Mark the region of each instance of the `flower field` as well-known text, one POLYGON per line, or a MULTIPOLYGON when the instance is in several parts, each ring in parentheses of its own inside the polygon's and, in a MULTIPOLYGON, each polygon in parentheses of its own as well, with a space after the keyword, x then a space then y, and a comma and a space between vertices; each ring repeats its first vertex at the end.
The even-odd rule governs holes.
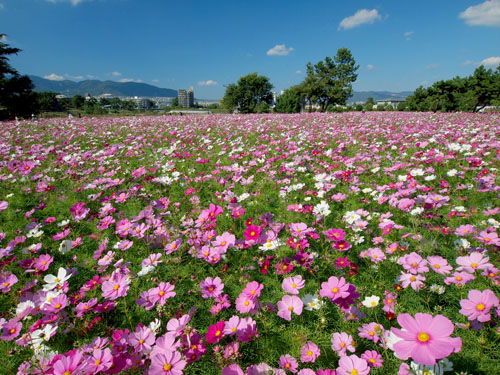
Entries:
POLYGON ((500 114, 446 114, 382 112, 340 114, 167 116, 159 117, 61 119, 0 123, 0 348, 5 374, 129 374, 170 375, 193 374, 296 374, 300 375, 431 374, 500 374, 500 236, 500 114))

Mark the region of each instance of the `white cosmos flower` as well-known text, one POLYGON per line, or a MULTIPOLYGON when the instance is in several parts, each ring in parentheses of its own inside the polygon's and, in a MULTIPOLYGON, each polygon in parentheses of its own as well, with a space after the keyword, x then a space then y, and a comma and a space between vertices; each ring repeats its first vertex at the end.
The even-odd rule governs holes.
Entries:
POLYGON ((370 308, 376 307, 379 304, 380 298, 381 297, 377 296, 373 295, 373 296, 366 297, 362 302, 362 303, 365 307, 370 308))
POLYGON ((68 252, 72 249, 72 244, 71 240, 63 240, 59 246, 59 252, 63 253, 64 254, 68 252))
POLYGON ((306 294, 305 296, 301 298, 301 299, 304 304, 304 308, 309 311, 316 310, 320 309, 320 308, 323 304, 323 302, 319 299, 317 295, 306 294))
POLYGON ((67 281, 71 276, 72 275, 68 273, 65 268, 60 267, 57 276, 55 276, 51 274, 49 274, 44 277, 44 282, 47 284, 43 286, 43 290, 45 291, 49 291, 57 287, 58 286, 63 286, 65 281, 67 281))
POLYGON ((155 267, 151 265, 147 265, 149 266, 142 267, 142 269, 138 272, 137 276, 142 277, 140 276, 144 276, 154 271, 155 269, 155 267))

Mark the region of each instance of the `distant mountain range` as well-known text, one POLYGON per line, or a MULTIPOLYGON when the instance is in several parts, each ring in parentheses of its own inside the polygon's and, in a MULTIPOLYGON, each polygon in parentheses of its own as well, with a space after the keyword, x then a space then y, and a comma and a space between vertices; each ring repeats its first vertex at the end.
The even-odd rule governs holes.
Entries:
POLYGON ((110 94, 111 96, 130 97, 136 96, 141 97, 177 97, 177 90, 165 88, 161 88, 151 85, 143 83, 90 80, 86 80, 77 82, 69 80, 55 81, 57 80, 50 80, 36 76, 29 76, 35 86, 34 91, 41 92, 47 91, 56 92, 71 97, 78 94, 82 95, 89 94, 92 96, 97 96, 105 94, 110 94))
MULTIPOLYGON (((29 76, 35 86, 34 90, 38 92, 51 91, 71 97, 77 94, 83 95, 88 94, 92 96, 97 96, 105 94, 110 94, 111 96, 128 97, 138 96, 139 97, 177 97, 177 90, 165 88, 161 88, 151 85, 143 83, 90 80, 86 80, 77 82, 69 80, 55 81, 57 80, 50 80, 36 76, 29 76)), ((364 102, 371 96, 375 101, 392 98, 403 99, 414 93, 410 91, 398 92, 397 93, 386 91, 354 91, 352 96, 348 101, 349 105, 355 102, 364 102)))
POLYGON ((376 103, 377 100, 392 99, 404 99, 414 93, 411 91, 395 92, 397 93, 386 91, 353 91, 353 96, 347 100, 349 105, 356 102, 366 102, 369 97, 373 98, 376 103))

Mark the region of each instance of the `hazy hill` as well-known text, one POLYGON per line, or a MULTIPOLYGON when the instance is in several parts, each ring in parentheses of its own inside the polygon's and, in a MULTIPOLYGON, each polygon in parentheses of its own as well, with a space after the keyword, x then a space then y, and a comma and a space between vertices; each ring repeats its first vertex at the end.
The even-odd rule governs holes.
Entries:
POLYGON ((35 86, 34 91, 40 92, 47 91, 56 92, 70 97, 78 94, 83 95, 88 93, 93 96, 105 94, 110 94, 113 96, 118 96, 129 97, 133 96, 146 97, 177 97, 177 90, 165 88, 161 88, 151 85, 143 83, 129 82, 101 81, 97 80, 87 80, 76 82, 69 80, 57 81, 45 79, 37 76, 29 76, 35 86))
POLYGON ((366 102, 369 97, 373 97, 374 101, 392 98, 404 99, 408 96, 412 95, 414 93, 411 91, 397 92, 397 93, 386 91, 353 91, 353 96, 347 100, 349 104, 356 102, 366 102))

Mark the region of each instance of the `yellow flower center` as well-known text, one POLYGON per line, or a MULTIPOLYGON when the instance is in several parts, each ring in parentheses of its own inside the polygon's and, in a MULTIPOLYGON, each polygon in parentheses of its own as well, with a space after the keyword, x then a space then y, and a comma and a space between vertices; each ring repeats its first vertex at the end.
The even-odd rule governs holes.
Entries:
POLYGON ((117 284, 116 284, 113 289, 115 290, 115 291, 119 289, 119 285, 117 284))
POLYGON ((435 264, 434 266, 436 269, 440 269, 440 265, 439 264, 435 264))
POLYGON ((311 350, 308 350, 307 352, 307 356, 312 356, 312 354, 313 354, 311 350))
POLYGON ((139 341, 140 344, 143 344, 144 342, 143 338, 142 340, 141 338, 139 341))
POLYGON ((162 291, 159 292, 159 295, 162 296, 166 293, 162 290, 162 291))
POLYGON ((244 305, 245 303, 245 306, 248 306, 249 305, 249 301, 245 301, 244 305))
POLYGON ((479 266, 477 265, 479 264, 473 263, 472 262, 471 267, 475 268, 479 266))
POLYGON ((54 307, 57 309, 61 308, 61 304, 58 304, 54 307))
POLYGON ((66 371, 62 374, 65 375, 71 375, 72 373, 72 372, 68 370, 69 371, 66 371))
POLYGON ((250 236, 253 236, 251 237, 255 236, 255 232, 253 230, 250 234, 250 236))
POLYGON ((430 337, 427 333, 423 332, 422 332, 418 334, 418 340, 421 342, 427 342, 430 338, 430 337))
POLYGON ((343 342, 342 341, 340 345, 343 349, 345 347, 345 343, 343 342))
POLYGON ((216 338, 217 337, 221 335, 221 331, 219 330, 217 330, 215 334, 216 338))
POLYGON ((350 373, 352 375, 358 375, 358 371, 356 369, 352 369, 350 373))
POLYGON ((291 306, 287 309, 289 309, 289 311, 293 311, 293 306, 291 306))
POLYGON ((292 284, 292 288, 296 288, 297 285, 294 283, 292 284))
POLYGON ((340 290, 339 289, 335 287, 335 288, 332 289, 333 294, 334 293, 336 293, 340 290))
POLYGON ((9 331, 11 335, 12 334, 15 332, 15 328, 13 328, 9 331))
POLYGON ((167 363, 166 363, 163 368, 165 372, 166 371, 169 371, 171 368, 172 367, 171 364, 167 363))
POLYGON ((371 304, 371 306, 376 306, 377 304, 377 302, 376 301, 372 301, 371 304))
POLYGON ((485 309, 485 305, 482 303, 481 303, 477 305, 476 308, 477 310, 482 311, 485 309))
POLYGON ((100 360, 96 360, 95 363, 95 365, 98 365, 96 366, 100 365, 101 361, 100 360))

